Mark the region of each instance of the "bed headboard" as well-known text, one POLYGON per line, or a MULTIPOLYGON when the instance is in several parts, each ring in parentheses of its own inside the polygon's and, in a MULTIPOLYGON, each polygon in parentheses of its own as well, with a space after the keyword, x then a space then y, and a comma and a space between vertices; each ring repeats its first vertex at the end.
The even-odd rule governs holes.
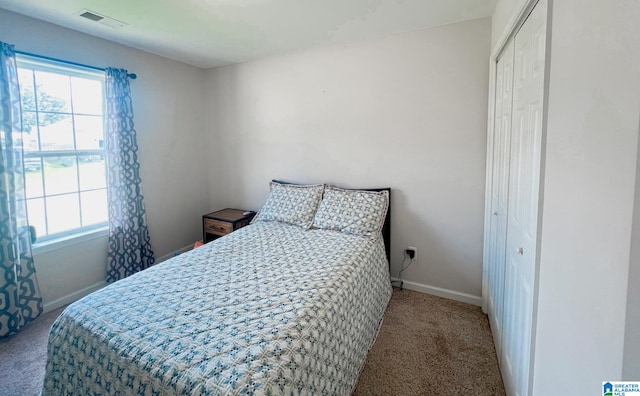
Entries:
MULTIPOLYGON (((389 204, 384 223, 383 227, 381 231, 385 247, 387 260, 390 268, 391 259, 390 255, 391 249, 390 247, 391 241, 391 188, 363 188, 361 189, 354 189, 352 190, 375 191, 388 191, 389 197, 389 204)), ((287 182, 281 180, 273 179, 272 181, 283 184, 302 184, 300 183, 287 182)))
POLYGON ((381 231, 385 247, 387 260, 390 268, 391 259, 390 255, 391 249, 390 250, 391 234, 391 188, 374 188, 370 189, 360 189, 367 191, 388 191, 389 200, 389 204, 386 215, 383 227, 381 231))

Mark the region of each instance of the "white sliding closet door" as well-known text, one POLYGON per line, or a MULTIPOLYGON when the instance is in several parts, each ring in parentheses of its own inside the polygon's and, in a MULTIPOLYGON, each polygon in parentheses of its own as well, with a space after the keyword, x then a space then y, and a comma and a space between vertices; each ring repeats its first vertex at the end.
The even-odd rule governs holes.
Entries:
POLYGON ((540 0, 515 36, 514 43, 514 70, 508 205, 507 224, 503 335, 502 344, 502 369, 508 395, 528 395, 529 382, 535 272, 537 251, 538 212, 542 133, 547 4, 545 0, 540 0))
POLYGON ((502 336, 504 277, 507 223, 510 139, 512 114, 513 80, 513 61, 514 53, 513 40, 506 47, 498 60, 496 71, 495 115, 493 143, 493 154, 491 196, 491 213, 489 233, 489 266, 488 309, 497 355, 501 355, 502 336))
POLYGON ((547 0, 540 0, 511 39, 505 45, 496 63, 495 98, 492 147, 491 176, 487 197, 490 202, 490 211, 485 218, 488 223, 487 253, 487 288, 486 293, 487 309, 506 390, 508 395, 529 395, 535 278, 537 255, 538 212, 540 176, 546 43, 547 0))

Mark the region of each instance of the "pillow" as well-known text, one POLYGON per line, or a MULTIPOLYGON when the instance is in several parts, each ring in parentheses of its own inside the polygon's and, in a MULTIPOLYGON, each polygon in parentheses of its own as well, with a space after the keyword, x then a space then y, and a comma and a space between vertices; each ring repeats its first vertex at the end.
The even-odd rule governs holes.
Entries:
POLYGON ((315 213, 322 198, 324 188, 324 184, 308 185, 303 185, 283 184, 272 181, 270 194, 262 208, 255 217, 252 222, 261 221, 276 221, 299 226, 305 229, 309 229, 312 225, 315 213))
POLYGON ((376 191, 348 190, 330 186, 326 186, 324 195, 313 221, 313 228, 336 230, 346 233, 365 236, 375 239, 379 236, 384 223, 389 201, 389 191, 376 191))

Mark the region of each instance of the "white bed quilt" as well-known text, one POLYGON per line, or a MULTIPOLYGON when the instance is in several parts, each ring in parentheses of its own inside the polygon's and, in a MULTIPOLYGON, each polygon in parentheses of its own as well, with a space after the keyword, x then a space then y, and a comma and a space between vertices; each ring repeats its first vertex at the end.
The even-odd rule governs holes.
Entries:
POLYGON ((304 394, 349 395, 353 388, 391 294, 388 266, 382 241, 325 230, 307 230, 272 222, 257 222, 200 248, 181 255, 106 287, 69 306, 53 325, 49 338, 47 367, 43 395, 217 395, 221 394, 256 395, 304 394))

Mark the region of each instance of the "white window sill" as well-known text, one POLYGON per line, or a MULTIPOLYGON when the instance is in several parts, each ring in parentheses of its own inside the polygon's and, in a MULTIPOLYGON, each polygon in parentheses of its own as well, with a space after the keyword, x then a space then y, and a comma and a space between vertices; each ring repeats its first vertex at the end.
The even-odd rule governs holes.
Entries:
POLYGON ((108 226, 103 227, 84 232, 53 239, 42 242, 36 242, 32 247, 32 252, 33 256, 60 249, 81 243, 86 241, 108 236, 108 226))

